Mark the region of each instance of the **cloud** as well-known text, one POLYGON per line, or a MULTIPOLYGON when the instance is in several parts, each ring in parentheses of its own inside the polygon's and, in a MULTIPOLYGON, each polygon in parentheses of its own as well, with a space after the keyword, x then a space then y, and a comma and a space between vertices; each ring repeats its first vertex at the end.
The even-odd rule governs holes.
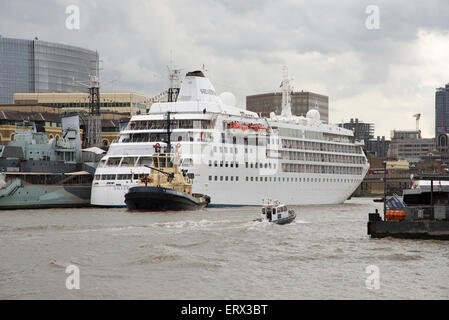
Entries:
POLYGON ((446 54, 449 48, 449 4, 445 1, 366 1, 254 1, 215 0, 151 1, 136 0, 131 2, 98 0, 90 1, 52 0, 42 3, 18 0, 5 2, 0 13, 0 33, 4 36, 31 39, 37 36, 43 40, 71 44, 99 51, 102 61, 103 89, 140 92, 152 97, 167 88, 167 70, 171 51, 176 65, 185 72, 205 66, 218 92, 230 91, 235 93, 238 104, 245 104, 245 95, 274 91, 280 85, 282 65, 288 65, 296 89, 308 90, 329 95, 330 103, 330 120, 334 122, 355 118, 376 124, 376 134, 389 136, 390 129, 414 129, 414 121, 411 115, 418 112, 423 114, 421 124, 425 136, 432 136, 434 131, 434 90, 449 81, 449 70, 446 54), (65 7, 72 4, 80 6, 81 29, 74 31, 65 29, 65 7), (366 7, 373 4, 380 8, 380 30, 365 29, 366 7))

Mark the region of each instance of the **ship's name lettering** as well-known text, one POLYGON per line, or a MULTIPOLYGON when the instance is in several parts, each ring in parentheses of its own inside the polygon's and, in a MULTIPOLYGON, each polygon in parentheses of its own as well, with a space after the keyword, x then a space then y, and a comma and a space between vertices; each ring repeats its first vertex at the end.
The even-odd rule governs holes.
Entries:
POLYGON ((200 92, 203 94, 216 95, 215 91, 211 89, 200 89, 200 92))

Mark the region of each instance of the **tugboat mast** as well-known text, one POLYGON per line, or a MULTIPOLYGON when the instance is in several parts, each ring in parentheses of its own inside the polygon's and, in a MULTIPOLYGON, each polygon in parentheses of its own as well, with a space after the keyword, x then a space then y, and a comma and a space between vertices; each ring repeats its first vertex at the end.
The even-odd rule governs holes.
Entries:
POLYGON ((171 111, 167 112, 167 142, 166 153, 171 153, 171 124, 170 117, 171 111))

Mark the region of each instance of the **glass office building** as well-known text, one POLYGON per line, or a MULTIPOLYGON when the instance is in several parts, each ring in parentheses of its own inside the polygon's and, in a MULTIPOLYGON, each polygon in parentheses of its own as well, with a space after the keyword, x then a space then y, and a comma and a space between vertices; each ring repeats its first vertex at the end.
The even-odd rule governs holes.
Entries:
POLYGON ((98 53, 94 51, 82 48, 61 44, 47 42, 39 40, 26 40, 0 37, 0 104, 13 104, 13 93, 70 92, 87 92, 87 87, 81 83, 88 85, 90 79, 89 75, 96 75, 99 61, 98 53))
POLYGON ((435 99, 435 137, 441 134, 448 133, 449 131, 449 84, 446 84, 445 87, 439 88, 436 90, 435 99))

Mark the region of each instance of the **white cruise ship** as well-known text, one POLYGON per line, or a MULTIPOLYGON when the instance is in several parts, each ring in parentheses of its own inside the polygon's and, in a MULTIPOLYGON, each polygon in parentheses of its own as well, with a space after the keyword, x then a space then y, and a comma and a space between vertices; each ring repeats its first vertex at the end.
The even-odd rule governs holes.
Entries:
POLYGON ((124 197, 129 188, 138 184, 139 179, 150 172, 146 165, 152 165, 152 155, 157 147, 165 148, 167 140, 167 116, 170 111, 171 144, 181 155, 181 166, 193 179, 193 192, 211 196, 211 205, 261 205, 263 200, 274 199, 289 205, 322 204, 335 204, 344 202, 356 189, 362 181, 369 167, 360 142, 355 142, 352 131, 333 125, 321 123, 318 110, 310 110, 305 117, 291 115, 289 93, 291 89, 287 78, 283 80, 282 112, 280 116, 272 113, 269 118, 261 118, 255 113, 233 106, 228 93, 218 96, 212 84, 202 71, 187 72, 180 88, 176 102, 153 103, 148 114, 133 116, 125 129, 120 132, 120 138, 111 144, 108 152, 101 160, 96 170, 92 187, 91 204, 101 206, 125 206, 124 197))

